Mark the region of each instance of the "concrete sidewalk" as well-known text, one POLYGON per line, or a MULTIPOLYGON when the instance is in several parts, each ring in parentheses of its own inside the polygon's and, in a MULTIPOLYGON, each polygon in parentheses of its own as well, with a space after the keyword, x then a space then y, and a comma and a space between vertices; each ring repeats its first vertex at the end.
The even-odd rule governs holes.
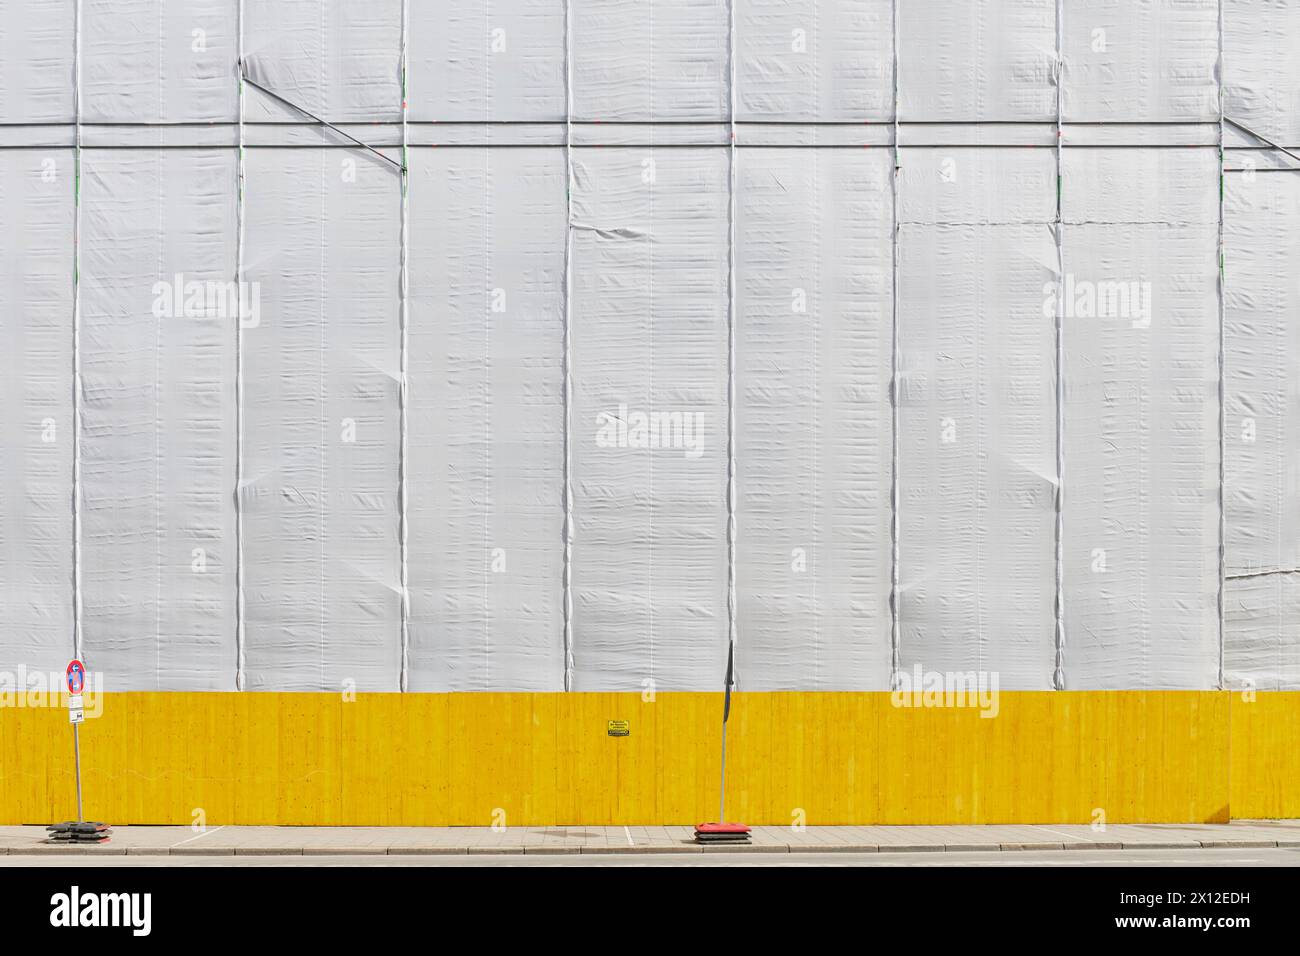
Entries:
POLYGON ((40 826, 0 826, 0 856, 54 854, 186 856, 195 855, 340 855, 561 854, 751 852, 762 853, 1020 851, 1080 849, 1300 848, 1300 819, 1207 825, 1179 824, 1112 824, 1099 832, 1086 825, 890 826, 809 827, 798 832, 787 827, 754 827, 752 845, 702 848, 694 843, 689 826, 623 826, 521 827, 498 831, 485 827, 453 827, 439 828, 214 826, 200 833, 183 826, 115 826, 110 843, 93 847, 45 844, 46 831, 40 826))

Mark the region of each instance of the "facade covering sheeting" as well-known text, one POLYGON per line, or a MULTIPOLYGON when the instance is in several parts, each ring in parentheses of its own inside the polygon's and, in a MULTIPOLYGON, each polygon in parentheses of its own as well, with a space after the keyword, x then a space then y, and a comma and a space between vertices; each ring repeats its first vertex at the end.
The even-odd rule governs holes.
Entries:
POLYGON ((80 247, 79 251, 81 412, 80 448, 82 652, 91 660, 108 660, 139 689, 233 689, 234 646, 234 402, 235 341, 231 323, 206 315, 210 290, 225 290, 235 270, 235 154, 228 150, 129 150, 85 151, 82 162, 80 247))
POLYGON ((563 571, 563 362, 565 201, 564 158, 559 149, 468 149, 416 151, 411 158, 411 299, 408 487, 409 491, 411 619, 410 690, 563 690, 563 571))
POLYGON ((1300 162, 1254 135, 1300 152, 1300 111, 1289 57, 1300 44, 1300 16, 1285 2, 750 0, 476 0, 450 8, 410 3, 405 60, 401 0, 243 0, 130 0, 15 0, 0 26, 0 241, 5 417, 0 429, 0 669, 57 670, 77 645, 111 690, 646 691, 716 689, 733 630, 742 690, 884 690, 915 671, 991 672, 1006 689, 1300 689, 1294 334, 1300 162))
POLYGON ((727 624, 727 155, 722 149, 587 150, 574 158, 571 336, 573 389, 571 428, 574 497, 573 594, 574 690, 703 689, 715 687, 725 667, 727 624))
POLYGON ((1063 198, 1065 450, 1064 547, 1066 674, 1069 686, 1097 689, 1210 687, 1217 681, 1219 637, 1219 330, 1215 262, 1218 251, 1215 149, 1096 149, 1064 152, 1063 198))
POLYGON ((63 667, 73 642, 72 534, 73 424, 71 418, 73 363, 71 334, 73 202, 69 181, 74 175, 72 151, 0 151, 0 258, 5 278, 0 323, 6 369, 0 376, 0 392, 6 412, 0 425, 0 656, 9 666, 49 672, 63 667))
POLYGON ((1300 687, 1300 528, 1300 379, 1295 372, 1300 359, 1300 329, 1294 319, 1300 309, 1300 287, 1294 266, 1300 259, 1300 175, 1245 172, 1229 177, 1225 199, 1225 257, 1230 269, 1225 287, 1225 592, 1225 678, 1230 686, 1247 685, 1270 690, 1300 687))
POLYGON ((311 148, 250 150, 246 167, 244 281, 259 292, 258 324, 247 318, 242 341, 244 389, 244 471, 239 493, 244 519, 245 658, 248 689, 308 690, 347 687, 363 690, 395 689, 400 671, 400 584, 397 489, 399 437, 398 221, 392 169, 370 154, 311 148))
POLYGON ((738 289, 736 449, 739 497, 737 505, 738 671, 748 689, 877 689, 888 685, 890 654, 890 549, 892 427, 890 409, 893 220, 890 154, 884 150, 808 150, 781 148, 745 151, 739 164, 737 187, 738 289))
POLYGON ((1045 290, 1056 276, 1053 228, 1054 154, 1048 149, 1023 150, 1001 157, 981 150, 903 149, 901 159, 898 311, 900 658, 903 672, 997 672, 1002 686, 1018 689, 1051 689, 1054 658, 1055 440, 1054 310, 1044 308, 1045 290))

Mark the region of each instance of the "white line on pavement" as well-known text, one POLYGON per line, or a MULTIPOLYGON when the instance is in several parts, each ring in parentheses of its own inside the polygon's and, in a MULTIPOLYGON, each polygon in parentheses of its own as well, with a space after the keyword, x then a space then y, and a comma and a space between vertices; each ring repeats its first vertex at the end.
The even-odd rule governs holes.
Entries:
POLYGON ((173 847, 184 845, 199 839, 211 833, 214 833, 224 828, 225 824, 209 830, 205 830, 192 838, 170 845, 173 847))

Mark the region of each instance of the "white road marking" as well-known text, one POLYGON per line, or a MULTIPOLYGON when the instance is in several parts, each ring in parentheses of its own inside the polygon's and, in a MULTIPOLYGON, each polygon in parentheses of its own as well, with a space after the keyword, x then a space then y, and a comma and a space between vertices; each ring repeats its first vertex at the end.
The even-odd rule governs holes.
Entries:
POLYGON ((1090 840, 1086 837, 1081 837, 1076 835, 1053 829, 1049 827, 1039 825, 1035 828, 1058 835, 1065 837, 1075 842, 1100 842, 1090 840))
POLYGON ((192 838, 170 845, 173 847, 184 845, 199 839, 211 833, 214 833, 224 828, 225 824, 209 830, 205 830, 192 838))

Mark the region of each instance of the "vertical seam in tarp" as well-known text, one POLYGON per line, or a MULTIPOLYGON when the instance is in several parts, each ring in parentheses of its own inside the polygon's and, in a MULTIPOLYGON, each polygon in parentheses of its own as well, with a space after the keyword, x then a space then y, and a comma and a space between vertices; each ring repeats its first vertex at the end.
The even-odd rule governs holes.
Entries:
MULTIPOLYGON (((812 614, 811 641, 811 686, 819 687, 821 633, 821 611, 818 592, 818 577, 822 565, 817 532, 820 518, 819 505, 820 485, 818 480, 820 472, 820 393, 819 389, 820 341, 819 331, 824 314, 822 308, 820 257, 822 252, 819 229, 814 229, 812 237, 813 252, 811 264, 812 282, 815 298, 813 320, 811 324, 810 400, 811 462, 810 474, 811 486, 811 518, 809 532, 813 554, 813 566, 809 581, 812 614)), ((812 203, 820 203, 819 163, 821 159, 819 151, 813 151, 809 157, 812 203)), ((820 72, 818 61, 814 59, 812 66, 813 102, 820 104, 820 72)), ((818 7, 813 5, 813 36, 820 42, 818 7)), ((812 136, 814 143, 819 142, 819 129, 814 127, 812 136)))
MULTIPOLYGON (((647 195, 647 220, 651 242, 646 244, 646 261, 648 273, 646 288, 648 303, 646 315, 646 359, 647 373, 645 394, 647 407, 653 408, 655 404, 654 374, 655 368, 655 252, 653 241, 657 221, 655 217, 655 181, 652 177, 647 195)), ((656 686, 655 675, 655 607, 654 590, 655 553, 654 462, 648 451, 643 459, 646 463, 647 501, 652 506, 647 509, 646 526, 647 558, 646 562, 647 582, 646 608, 648 640, 648 672, 652 687, 656 686)), ((654 6, 652 2, 647 7, 649 15, 647 74, 649 157, 653 163, 656 159, 654 152, 657 129, 654 98, 655 33, 654 6)))
MULTIPOLYGON (((245 618, 242 491, 243 487, 243 428, 244 424, 242 331, 244 318, 242 306, 236 309, 235 334, 235 526, 236 653, 235 689, 243 691, 245 683, 245 618)), ((236 174, 237 188, 235 253, 236 301, 242 303, 243 271, 245 160, 245 95, 243 54, 244 1, 240 0, 237 10, 237 81, 238 149, 236 174)))
MULTIPOLYGON (((154 507, 155 629, 154 648, 155 684, 161 686, 161 637, 164 601, 164 573, 162 505, 163 501, 162 462, 163 458, 161 416, 163 374, 162 363, 164 348, 163 322, 156 318, 154 333, 153 398, 154 408, 153 503, 154 507)), ((156 150, 157 273, 160 277, 164 274, 165 240, 165 217, 168 167, 162 150, 156 150)), ((159 123, 163 120, 164 110, 163 71, 161 67, 165 41, 162 9, 160 4, 157 19, 157 49, 160 67, 157 86, 159 123)))
POLYGON ((79 250, 81 214, 80 202, 82 141, 81 120, 81 36, 82 2, 77 0, 74 12, 74 49, 73 53, 74 75, 73 103, 74 113, 74 199, 72 273, 73 320, 72 339, 73 387, 73 461, 72 490, 73 654, 79 660, 82 656, 82 635, 80 474, 81 402, 79 250))
MULTIPOLYGON (((325 687, 326 656, 327 558, 328 541, 327 536, 328 499, 326 495, 328 414, 327 362, 329 357, 327 304, 327 264, 329 256, 329 232, 328 197, 325 170, 325 148, 320 148, 319 155, 318 183, 320 195, 318 244, 319 248, 319 264, 317 280, 319 311, 317 318, 319 333, 317 348, 318 390, 316 398, 319 421, 318 448, 317 505, 316 509, 318 557, 318 614, 317 619, 319 686, 325 687)), ((320 92, 320 116, 325 117, 329 115, 326 93, 325 71, 328 58, 325 9, 322 5, 318 31, 321 53, 317 78, 317 88, 320 92)))
POLYGON ((1056 86, 1056 184, 1055 239, 1057 263, 1057 281, 1055 319, 1056 409, 1056 477, 1054 502, 1055 518, 1055 644, 1053 684, 1055 690, 1065 690, 1064 661, 1065 644, 1064 605, 1063 513, 1064 495, 1064 294, 1063 223, 1063 28, 1064 0, 1057 0, 1056 11, 1055 61, 1054 66, 1056 86))
POLYGON ((563 386, 563 480, 564 538, 562 587, 563 595, 563 689, 572 690, 573 659, 572 644, 572 602, 571 589, 573 528, 571 470, 571 409, 572 401, 571 354, 571 258, 573 177, 572 166, 572 117, 573 111, 571 73, 571 9, 573 0, 565 0, 564 10, 565 154, 565 193, 566 221, 563 267, 563 386))
POLYGON ((899 97, 900 81, 899 44, 899 0, 892 0, 893 110, 893 160, 891 200, 892 204, 891 267, 891 376, 889 392, 891 416, 891 520, 890 527, 891 549, 891 583, 890 598, 891 620, 890 689, 897 687, 901 666, 900 631, 900 611, 899 536, 900 525, 899 470, 899 403, 900 381, 898 335, 899 304, 898 297, 899 181, 900 170, 899 135, 899 97))
POLYGON ((409 684, 409 607, 407 487, 408 421, 408 377, 409 275, 408 252, 409 216, 408 108, 407 46, 408 42, 408 0, 402 0, 399 60, 400 80, 401 158, 399 218, 399 316, 400 332, 398 389, 399 407, 399 457, 398 493, 399 515, 400 635, 401 645, 399 691, 407 692, 409 684))
POLYGON ((1216 80, 1219 112, 1218 176, 1219 184, 1217 237, 1218 341, 1219 461, 1219 486, 1218 490, 1219 520, 1217 603, 1218 634, 1217 687, 1224 689, 1224 612, 1226 557, 1225 478, 1225 415, 1226 411, 1224 334, 1225 314, 1224 209, 1224 41, 1223 0, 1218 3, 1216 80))
MULTIPOLYGON (((491 687, 492 609, 493 603, 489 581, 493 572, 491 564, 492 545, 490 532, 493 506, 492 485, 493 449, 492 308, 490 304, 484 312, 483 325, 483 385, 482 390, 483 430, 483 502, 481 512, 482 552, 484 563, 480 576, 482 600, 483 638, 483 686, 486 691, 491 687)), ((492 78, 491 57, 484 59, 484 106, 485 128, 483 198, 484 202, 483 229, 483 257, 484 273, 489 291, 494 280, 492 182, 492 78)), ((487 35, 491 36, 492 0, 484 2, 484 28, 487 35)))
POLYGON ((729 103, 728 178, 728 244, 727 321, 728 343, 727 388, 727 528, 728 563, 727 595, 729 655, 733 655, 737 633, 736 552, 737 520, 736 516, 735 393, 736 364, 735 357, 735 235, 736 210, 735 205, 736 181, 736 83, 735 0, 728 1, 728 99, 729 103))

